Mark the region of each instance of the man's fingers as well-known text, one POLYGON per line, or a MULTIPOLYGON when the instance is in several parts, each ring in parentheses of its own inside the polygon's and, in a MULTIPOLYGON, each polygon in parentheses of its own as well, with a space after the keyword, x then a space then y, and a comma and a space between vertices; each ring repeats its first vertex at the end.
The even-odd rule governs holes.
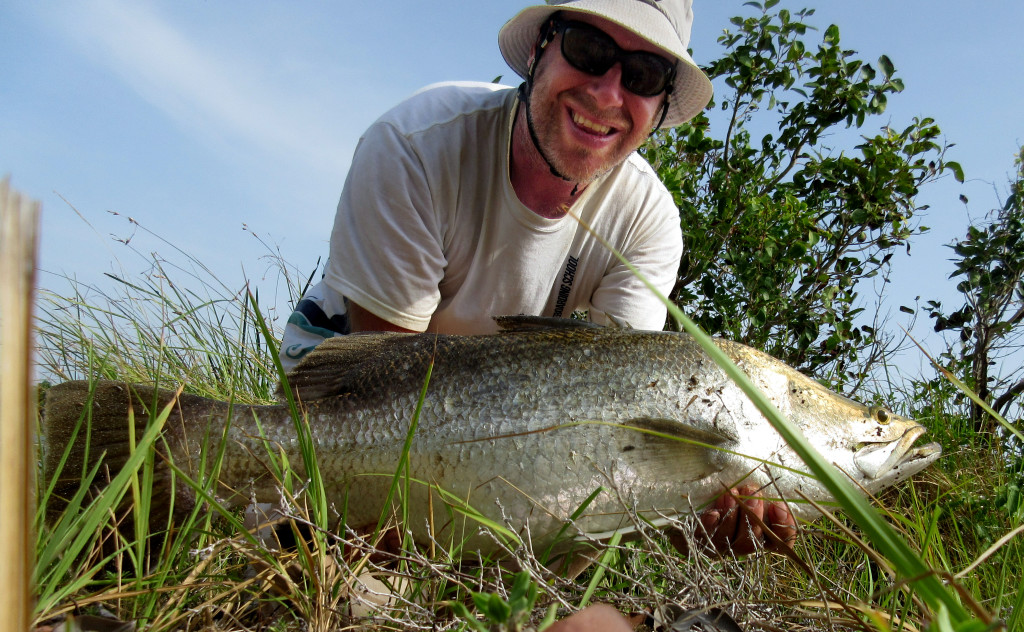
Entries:
POLYGON ((762 534, 761 528, 753 527, 744 510, 740 506, 741 502, 754 512, 763 512, 763 502, 758 498, 748 498, 749 495, 756 492, 756 488, 745 486, 735 490, 731 490, 717 499, 712 509, 706 513, 710 519, 716 518, 717 525, 710 524, 711 519, 703 523, 711 536, 711 544, 720 553, 730 552, 741 555, 749 554, 756 550, 755 540, 759 540, 762 534))
POLYGON ((701 513, 699 517, 705 532, 711 537, 717 530, 719 528, 722 517, 722 512, 717 509, 710 509, 702 513, 701 513))
POLYGON ((765 502, 758 496, 748 497, 753 492, 748 488, 741 488, 737 491, 741 494, 740 500, 743 502, 744 508, 737 507, 735 511, 737 527, 732 543, 732 551, 739 555, 747 555, 755 552, 762 541, 763 531, 759 523, 764 517, 765 502), (758 519, 751 519, 751 514, 758 519))
POLYGON ((737 518, 739 512, 737 503, 732 497, 725 495, 715 502, 715 508, 708 512, 713 517, 718 517, 714 524, 709 525, 705 523, 714 549, 722 553, 728 550, 731 542, 736 538, 737 518))
MULTIPOLYGON (((772 532, 782 541, 782 545, 791 546, 796 538, 796 522, 795 518, 785 503, 769 503, 765 513, 766 515, 765 521, 771 529, 772 532)), ((781 546, 773 541, 769 541, 769 548, 777 549, 781 546)))
POLYGON ((706 535, 711 546, 720 554, 748 555, 755 552, 760 548, 775 550, 791 545, 796 535, 796 521, 787 504, 779 501, 771 502, 763 499, 759 487, 752 485, 745 485, 738 488, 729 490, 716 499, 712 506, 698 516, 703 527, 698 537, 706 535))

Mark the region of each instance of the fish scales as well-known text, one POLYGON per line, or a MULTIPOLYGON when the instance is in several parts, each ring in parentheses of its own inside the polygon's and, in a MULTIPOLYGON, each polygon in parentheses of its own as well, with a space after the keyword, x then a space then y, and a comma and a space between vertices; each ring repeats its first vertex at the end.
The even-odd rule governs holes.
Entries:
MULTIPOLYGON (((289 378, 309 423, 328 497, 353 527, 377 523, 430 366, 431 372, 409 457, 412 485, 408 526, 419 541, 426 541, 429 522, 442 542, 452 538, 468 551, 495 552, 497 544, 457 509, 462 503, 544 547, 595 490, 604 488, 573 527, 587 534, 607 534, 632 527, 631 511, 653 520, 688 513, 712 500, 726 486, 773 481, 782 497, 795 502, 798 491, 820 502, 831 498, 815 479, 789 471, 806 469, 802 463, 750 401, 691 337, 685 334, 596 327, 563 320, 505 317, 499 321, 506 330, 491 335, 361 334, 328 340, 307 357, 289 378)), ((924 430, 917 422, 843 398, 766 354, 736 343, 716 341, 824 455, 871 492, 912 475, 939 457, 938 445, 912 446, 924 430)), ((287 406, 235 406, 232 411, 218 493, 227 504, 279 501, 279 490, 257 456, 265 454, 254 418, 258 418, 266 439, 286 452, 291 465, 302 464, 287 406)), ((229 419, 227 403, 183 395, 164 432, 174 462, 195 474, 205 436, 217 436, 229 419)), ((48 455, 61 453, 62 439, 84 404, 87 384, 70 383, 50 389, 44 423, 48 455)), ((93 424, 103 426, 104 443, 124 442, 127 397, 124 385, 101 382, 94 400, 93 424)), ((805 504, 790 502, 795 514, 811 519, 816 513, 805 504)), ((188 507, 194 500, 179 486, 178 505, 188 507)), ((117 448, 106 458, 117 460, 117 448)))

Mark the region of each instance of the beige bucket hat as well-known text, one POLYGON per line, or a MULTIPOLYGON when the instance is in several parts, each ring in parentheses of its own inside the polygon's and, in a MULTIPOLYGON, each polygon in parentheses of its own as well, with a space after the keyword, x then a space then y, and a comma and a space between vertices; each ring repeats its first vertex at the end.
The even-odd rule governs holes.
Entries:
POLYGON ((663 123, 666 128, 683 123, 700 113, 711 99, 713 91, 711 82, 695 63, 687 51, 693 19, 692 0, 546 0, 547 4, 527 7, 506 23, 499 32, 499 47, 505 60, 513 70, 523 78, 527 77, 529 57, 543 23, 557 11, 591 14, 611 21, 633 32, 678 60, 674 88, 669 97, 669 107, 663 123))

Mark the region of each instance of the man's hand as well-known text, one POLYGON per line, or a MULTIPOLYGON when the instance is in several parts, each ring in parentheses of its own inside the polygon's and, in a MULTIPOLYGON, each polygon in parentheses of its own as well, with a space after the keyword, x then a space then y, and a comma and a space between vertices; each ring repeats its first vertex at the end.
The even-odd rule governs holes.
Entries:
MULTIPOLYGON (((712 506, 700 515, 701 522, 713 548, 721 554, 730 553, 744 555, 752 553, 759 549, 776 550, 790 546, 796 536, 796 521, 785 502, 769 502, 762 499, 758 487, 751 485, 745 485, 721 495, 712 506), (759 521, 773 533, 779 540, 766 535, 759 521), (752 514, 757 520, 751 519, 752 514)), ((698 538, 705 535, 699 532, 698 538)))
POLYGON ((760 550, 780 550, 791 546, 796 534, 796 521, 785 502, 767 502, 762 498, 758 486, 745 485, 738 488, 729 490, 721 495, 714 503, 699 516, 702 526, 692 535, 669 531, 669 540, 676 549, 686 555, 692 538, 699 544, 715 551, 719 554, 747 555, 760 550), (769 529, 775 538, 767 534, 758 520, 769 529))

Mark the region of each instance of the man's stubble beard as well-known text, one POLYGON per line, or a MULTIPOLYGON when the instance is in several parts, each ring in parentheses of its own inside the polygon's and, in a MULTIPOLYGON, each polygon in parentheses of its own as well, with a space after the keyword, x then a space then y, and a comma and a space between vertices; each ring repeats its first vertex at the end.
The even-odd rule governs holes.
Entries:
MULTIPOLYGON (((597 164, 592 151, 584 147, 561 142, 560 135, 564 131, 561 126, 569 124, 561 101, 555 96, 546 99, 546 85, 542 77, 537 77, 530 99, 530 106, 537 138, 544 155, 561 175, 570 181, 584 186, 599 179, 624 161, 646 139, 646 134, 638 140, 635 137, 635 128, 631 128, 629 135, 619 131, 622 136, 618 139, 610 152, 602 152, 606 158, 597 164)), ((585 103, 590 97, 579 96, 570 101, 585 103)), ((588 112, 579 112, 586 117, 588 112)))

